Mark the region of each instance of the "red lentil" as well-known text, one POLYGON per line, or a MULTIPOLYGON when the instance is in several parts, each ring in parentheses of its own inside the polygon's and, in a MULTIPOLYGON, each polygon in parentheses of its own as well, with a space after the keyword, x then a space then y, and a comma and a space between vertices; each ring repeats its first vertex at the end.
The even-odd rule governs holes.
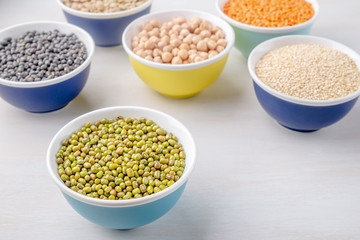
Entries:
POLYGON ((312 6, 312 4, 304 0, 233 0, 229 0, 224 7, 224 13, 231 18, 239 22, 254 26, 265 27, 284 27, 296 25, 307 21, 312 18, 315 12, 312 6))

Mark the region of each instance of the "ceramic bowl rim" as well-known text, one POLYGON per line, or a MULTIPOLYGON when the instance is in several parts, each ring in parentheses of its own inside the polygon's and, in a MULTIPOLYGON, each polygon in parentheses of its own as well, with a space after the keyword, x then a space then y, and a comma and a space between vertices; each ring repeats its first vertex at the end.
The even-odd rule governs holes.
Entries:
POLYGON ((360 87, 354 92, 346 96, 338 98, 326 100, 316 100, 304 99, 296 97, 290 96, 286 94, 279 92, 268 86, 262 81, 258 78, 255 72, 255 67, 257 62, 255 58, 261 58, 260 55, 263 56, 269 51, 276 48, 283 46, 295 44, 305 43, 312 44, 316 44, 327 47, 330 47, 346 54, 349 55, 356 64, 360 72, 360 55, 350 48, 341 43, 335 41, 330 39, 321 37, 304 35, 290 35, 288 36, 282 36, 270 39, 261 43, 254 48, 250 54, 248 60, 248 69, 253 81, 261 88, 273 96, 289 102, 302 105, 313 106, 331 106, 341 104, 352 100, 360 96, 360 87))
POLYGON ((229 24, 218 16, 212 14, 207 12, 189 9, 174 9, 172 10, 163 10, 150 13, 140 17, 135 20, 128 25, 125 29, 122 38, 123 47, 129 56, 136 61, 148 66, 151 67, 164 70, 186 70, 195 69, 207 66, 218 61, 223 58, 229 53, 233 46, 235 41, 235 34, 233 30, 229 24), (132 51, 131 46, 128 45, 127 41, 129 37, 129 32, 136 26, 140 23, 145 23, 150 19, 154 19, 158 16, 169 14, 169 13, 173 13, 173 16, 181 15, 183 13, 187 14, 191 14, 195 16, 199 16, 199 18, 204 19, 204 16, 206 16, 205 20, 213 19, 213 21, 219 22, 221 26, 217 25, 223 30, 226 36, 227 41, 227 45, 224 50, 214 57, 205 60, 200 62, 188 64, 169 64, 157 63, 146 60, 138 56, 132 51))
POLYGON ((68 73, 58 77, 52 79, 35 82, 22 82, 7 80, 0 77, 0 84, 6 86, 10 87, 23 88, 35 88, 48 86, 56 84, 67 80, 77 75, 90 65, 92 59, 94 54, 95 49, 95 45, 94 41, 90 35, 90 34, 81 28, 69 23, 54 21, 34 21, 30 22, 27 22, 14 25, 6 28, 0 31, 0 35, 8 31, 11 31, 15 29, 20 28, 27 27, 29 31, 33 30, 32 27, 36 29, 39 26, 54 26, 54 30, 58 28, 59 25, 68 27, 72 29, 76 35, 80 35, 85 38, 90 43, 87 45, 84 43, 87 49, 87 57, 83 63, 78 67, 72 71, 68 73))
POLYGON ((311 19, 305 22, 296 25, 285 27, 277 28, 279 27, 260 27, 242 23, 235 20, 226 15, 223 11, 223 7, 222 3, 228 2, 230 0, 216 0, 215 8, 219 15, 233 26, 237 27, 237 28, 253 32, 272 34, 277 34, 288 33, 303 29, 313 24, 316 19, 317 19, 319 12, 319 4, 317 0, 306 0, 306 1, 311 3, 313 7, 315 12, 311 19))
POLYGON ((66 13, 79 17, 91 19, 112 19, 124 17, 132 15, 142 11, 151 6, 153 0, 149 0, 141 5, 127 10, 109 13, 93 13, 85 12, 73 9, 63 4, 62 0, 56 0, 58 4, 62 8, 64 12, 68 12, 66 13))
POLYGON ((171 194, 181 187, 182 185, 186 183, 190 175, 193 170, 196 158, 196 146, 193 137, 187 128, 179 121, 173 117, 161 111, 149 108, 136 106, 115 106, 111 107, 106 107, 91 111, 81 115, 75 118, 63 126, 53 137, 48 147, 46 155, 47 169, 50 174, 52 179, 62 192, 70 197, 87 204, 104 207, 113 207, 118 208, 135 206, 147 204, 163 198, 171 194), (135 199, 119 200, 106 200, 87 197, 72 190, 65 185, 59 177, 56 171, 52 166, 52 162, 54 160, 56 144, 59 144, 61 134, 69 127, 75 124, 82 123, 86 123, 87 119, 93 115, 104 114, 108 114, 119 111, 125 111, 127 110, 132 110, 146 112, 157 115, 168 120, 181 129, 180 131, 185 134, 193 153, 189 156, 193 158, 189 161, 188 161, 182 176, 174 184, 159 192, 148 196, 135 199))

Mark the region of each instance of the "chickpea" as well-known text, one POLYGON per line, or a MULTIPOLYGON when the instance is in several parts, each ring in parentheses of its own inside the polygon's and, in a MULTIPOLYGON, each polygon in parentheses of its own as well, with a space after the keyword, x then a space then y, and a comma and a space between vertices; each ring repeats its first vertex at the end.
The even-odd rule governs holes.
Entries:
POLYGON ((175 24, 172 28, 172 30, 176 32, 177 33, 179 33, 182 29, 180 25, 179 24, 175 24))
POLYGON ((193 17, 190 21, 190 23, 195 24, 193 25, 199 26, 201 22, 201 19, 197 17, 193 17))
POLYGON ((217 44, 224 47, 225 48, 227 44, 227 40, 225 39, 219 39, 217 42, 217 44))
POLYGON ((180 49, 177 54, 182 60, 186 60, 187 59, 189 55, 187 50, 183 49, 180 49))
POLYGON ((163 63, 162 58, 159 56, 157 56, 153 58, 153 61, 157 63, 163 63))
POLYGON ((199 35, 200 34, 202 30, 198 27, 198 29, 197 27, 194 31, 194 34, 199 35))
POLYGON ((171 46, 175 47, 179 47, 181 43, 182 42, 178 39, 177 38, 170 40, 170 42, 171 46))
POLYGON ((167 47, 167 43, 163 41, 159 41, 161 42, 157 42, 159 43, 157 44, 159 49, 161 49, 162 50, 166 45, 167 47))
POLYGON ((153 50, 152 55, 154 58, 159 56, 160 57, 162 53, 162 51, 160 49, 156 48, 154 49, 153 50))
POLYGON ((179 49, 183 49, 187 51, 190 49, 189 45, 185 43, 181 43, 181 46, 180 44, 179 49))
POLYGON ((167 35, 166 35, 162 37, 161 40, 162 41, 166 43, 169 43, 170 39, 171 38, 167 35))
POLYGON ((147 23, 143 25, 142 29, 143 29, 148 32, 152 30, 153 29, 153 25, 149 23, 147 23))
POLYGON ((225 35, 223 31, 222 30, 218 30, 215 34, 218 38, 225 38, 225 35))
POLYGON ((193 35, 192 42, 193 44, 197 44, 201 39, 201 37, 197 35, 195 35, 194 37, 193 35))
POLYGON ((161 57, 163 62, 166 63, 172 62, 171 61, 173 57, 173 55, 169 52, 163 52, 161 57))
POLYGON ((213 50, 217 47, 217 42, 213 40, 209 40, 207 43, 207 45, 208 49, 213 50))
POLYGON ((174 46, 168 45, 167 45, 163 48, 163 52, 169 52, 170 53, 172 51, 173 47, 174 46))
POLYGON ((183 29, 180 31, 180 35, 184 36, 185 37, 189 35, 190 33, 188 29, 183 29))
POLYGON ((190 23, 188 29, 190 32, 194 32, 195 30, 195 29, 199 26, 193 23, 190 23))
POLYGON ((153 61, 153 60, 152 56, 148 55, 145 57, 145 60, 152 61, 153 61))
POLYGON ((142 49, 140 49, 138 50, 134 53, 140 57, 145 58, 146 56, 145 51, 142 49))
POLYGON ((198 51, 206 51, 208 50, 207 43, 203 40, 201 40, 197 43, 196 48, 198 51))
POLYGON ((179 51, 179 48, 173 48, 171 52, 173 56, 177 56, 179 51))
POLYGON ((200 36, 202 36, 204 38, 209 38, 211 36, 211 32, 208 30, 203 30, 200 32, 200 36))
POLYGON ((140 42, 145 43, 148 39, 148 37, 147 36, 143 36, 140 38, 140 42))
POLYGON ((202 57, 198 56, 196 56, 194 60, 194 62, 200 62, 204 60, 202 57))
POLYGON ((150 36, 158 36, 156 37, 160 36, 160 29, 156 27, 152 29, 149 33, 150 36))
POLYGON ((226 48, 222 47, 224 46, 218 45, 216 49, 216 50, 219 54, 221 52, 226 48))
POLYGON ((154 42, 150 40, 149 40, 145 42, 145 49, 148 49, 153 50, 155 47, 155 42, 154 42))
POLYGON ((192 34, 188 34, 183 40, 184 43, 189 44, 192 42, 193 35, 192 34))
POLYGON ((217 54, 218 56, 218 52, 214 50, 212 50, 208 52, 208 57, 209 59, 216 56, 217 54))
POLYGON ((172 59, 171 63, 174 64, 182 64, 182 62, 183 62, 181 58, 177 56, 176 56, 172 59))
POLYGON ((154 27, 158 28, 159 26, 159 24, 157 20, 154 19, 150 21, 149 24, 150 24, 154 27))
POLYGON ((210 40, 212 40, 216 42, 220 39, 215 35, 212 35, 210 38, 210 40))
POLYGON ((202 30, 211 30, 211 24, 207 21, 205 20, 201 22, 199 28, 202 30))
POLYGON ((187 21, 185 18, 181 17, 175 17, 173 20, 173 22, 180 25, 187 21))

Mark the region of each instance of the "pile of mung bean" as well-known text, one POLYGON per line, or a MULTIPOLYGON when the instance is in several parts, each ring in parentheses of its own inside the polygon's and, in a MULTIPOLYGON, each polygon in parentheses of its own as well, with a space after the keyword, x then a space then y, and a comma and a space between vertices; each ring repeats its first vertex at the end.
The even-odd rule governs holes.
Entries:
POLYGON ((139 6, 147 2, 149 0, 63 0, 63 3, 67 6, 73 9, 85 12, 96 13, 109 13, 123 11, 131 9, 139 6))
POLYGON ((70 72, 79 67, 84 62, 87 57, 87 53, 86 48, 83 42, 82 43, 74 33, 66 34, 62 33, 57 30, 52 31, 29 31, 17 38, 8 38, 0 42, 0 77, 7 80, 25 82, 30 82, 46 80, 61 76, 70 72))
POLYGON ((134 36, 132 40, 132 49, 135 54, 147 60, 158 63, 173 64, 186 64, 198 62, 214 57, 224 50, 227 45, 227 41, 223 31, 219 26, 214 26, 210 23, 197 17, 195 17, 189 20, 183 17, 174 17, 172 21, 163 22, 160 26, 157 20, 152 20, 144 24, 138 35, 134 36))
POLYGON ((73 133, 70 138, 64 140, 60 149, 56 155, 58 166, 57 170, 60 177, 66 186, 79 193, 94 198, 114 200, 137 198, 154 194, 174 184, 182 175, 185 165, 185 152, 177 137, 163 129, 151 120, 143 118, 135 118, 118 116, 114 119, 103 119, 92 124, 88 122, 79 130, 73 133))
POLYGON ((312 44, 296 44, 282 47, 270 51, 262 57, 256 66, 256 74, 265 84, 282 93, 298 98, 314 100, 326 100, 344 97, 358 90, 360 85, 360 75, 358 67, 352 59, 346 54, 334 49, 312 44))

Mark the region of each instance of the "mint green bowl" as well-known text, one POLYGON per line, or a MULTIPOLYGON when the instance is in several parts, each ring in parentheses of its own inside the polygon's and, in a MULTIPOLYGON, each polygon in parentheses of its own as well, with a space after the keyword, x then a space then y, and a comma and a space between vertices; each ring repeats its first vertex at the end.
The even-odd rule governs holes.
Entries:
POLYGON ((234 30, 235 34, 235 42, 234 46, 241 52, 243 56, 247 58, 253 49, 259 44, 263 42, 272 38, 281 36, 286 35, 308 35, 318 15, 319 11, 319 5, 317 0, 306 0, 311 3, 315 11, 314 16, 309 20, 303 23, 294 26, 277 28, 259 27, 241 23, 227 16, 223 11, 224 5, 230 0, 216 0, 216 8, 219 15, 226 21, 231 25, 234 30))

